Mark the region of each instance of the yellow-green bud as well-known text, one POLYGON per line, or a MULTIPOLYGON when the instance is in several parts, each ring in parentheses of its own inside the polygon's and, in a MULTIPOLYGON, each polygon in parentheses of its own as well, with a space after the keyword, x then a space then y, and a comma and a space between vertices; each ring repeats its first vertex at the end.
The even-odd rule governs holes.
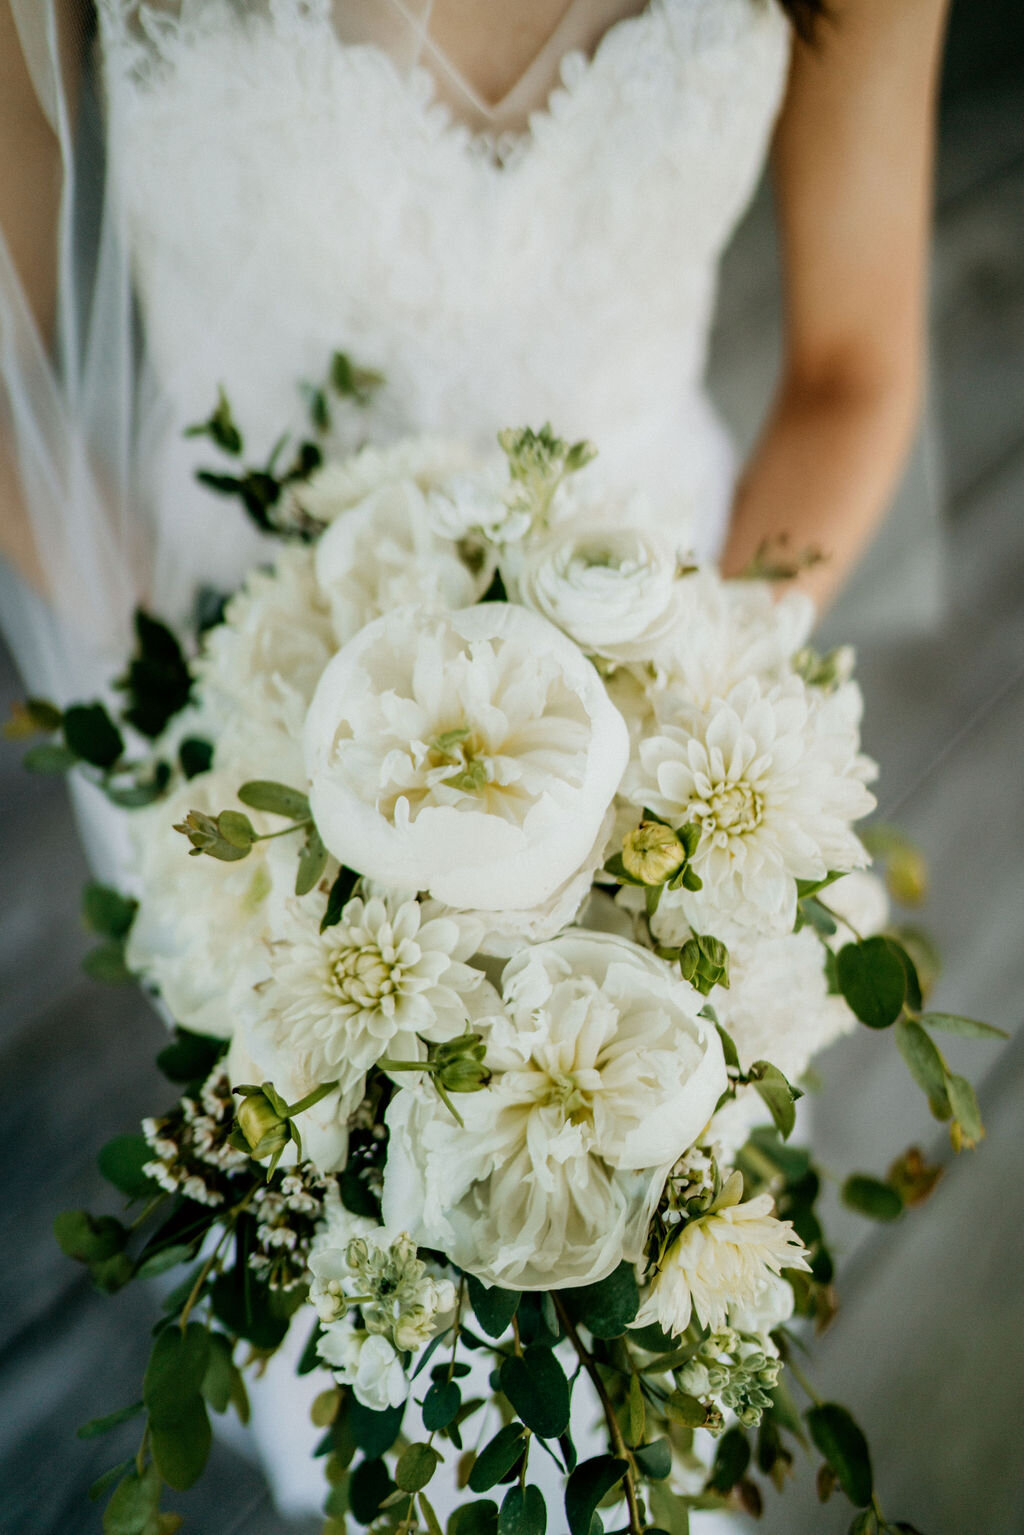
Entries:
POLYGON ((677 834, 672 828, 653 821, 644 821, 623 840, 622 864, 632 877, 647 885, 658 886, 670 879, 686 861, 687 853, 677 834))
POLYGON ((263 1092, 243 1097, 237 1111, 237 1122, 253 1157, 258 1160, 280 1153, 291 1137, 287 1118, 282 1116, 263 1092))
POLYGON ((926 860, 918 849, 909 844, 905 843, 889 852, 886 862, 886 882, 893 899, 902 904, 912 906, 920 905, 926 899, 928 887, 928 873, 926 860))
POLYGON ((438 1071, 437 1079, 447 1091, 455 1093, 466 1093, 478 1091, 486 1087, 491 1079, 491 1071, 481 1062, 466 1057, 452 1062, 438 1071))

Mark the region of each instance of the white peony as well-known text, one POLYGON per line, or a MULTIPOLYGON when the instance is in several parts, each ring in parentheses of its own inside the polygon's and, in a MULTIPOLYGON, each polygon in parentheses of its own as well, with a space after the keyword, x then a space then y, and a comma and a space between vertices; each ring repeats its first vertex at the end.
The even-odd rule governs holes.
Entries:
POLYGON ((441 616, 406 608, 367 625, 327 666, 306 719, 305 747, 313 813, 324 842, 344 863, 376 881, 425 890, 454 907, 486 910, 529 909, 549 899, 586 861, 621 778, 628 754, 627 730, 594 669, 569 640, 545 620, 516 606, 492 603, 441 616))
POLYGON ((366 446, 345 458, 328 460, 303 483, 294 487, 292 494, 303 511, 318 521, 329 524, 384 486, 403 481, 413 481, 423 493, 467 466, 468 456, 465 446, 443 439, 420 436, 406 438, 388 447, 366 446))
POLYGON ((335 521, 318 542, 315 560, 317 582, 330 607, 336 641, 343 645, 368 622, 399 607, 415 603, 427 608, 458 608, 474 603, 488 585, 492 570, 484 563, 474 576, 451 543, 437 536, 428 524, 424 494, 412 479, 386 483, 335 521))
POLYGON ((648 660, 678 625, 678 553, 670 542, 653 531, 633 524, 627 516, 615 524, 581 515, 561 524, 527 551, 518 577, 517 594, 523 602, 558 626, 587 652, 618 661, 648 660))
POLYGON ((313 555, 309 549, 286 549, 279 554, 273 571, 254 570, 226 606, 224 621, 208 631, 195 665, 202 702, 200 732, 205 722, 216 741, 215 764, 236 772, 235 787, 249 777, 271 778, 298 786, 305 777, 300 746, 303 721, 321 673, 336 647, 326 604, 319 593, 314 576, 313 555))
POLYGON ((362 1095, 365 1073, 385 1054, 404 1060, 425 1058, 424 1040, 439 1042, 462 1034, 470 1014, 497 1004, 497 996, 479 972, 463 962, 477 949, 478 924, 436 906, 394 892, 349 900, 338 923, 322 932, 306 912, 294 912, 279 930, 269 952, 269 979, 260 987, 250 1036, 264 1066, 272 1072, 278 1060, 313 1086, 334 1079, 352 1108, 362 1095))
POLYGON ((727 938, 740 928, 779 933, 791 930, 796 915, 797 879, 820 879, 829 871, 863 868, 868 858, 850 824, 870 811, 876 802, 864 784, 875 768, 859 751, 859 693, 853 684, 828 695, 813 692, 796 676, 766 687, 750 677, 702 710, 674 696, 661 702, 661 732, 642 741, 628 796, 636 807, 648 806, 676 827, 696 821, 702 832, 691 864, 704 883, 700 892, 680 892, 679 903, 694 930, 727 938))
POLYGON ((740 1313, 762 1302, 767 1279, 785 1269, 809 1269, 805 1250, 789 1222, 777 1219, 770 1195, 762 1194, 748 1201, 727 1206, 687 1223, 671 1246, 635 1319, 636 1327, 655 1322, 673 1337, 684 1333, 694 1312, 700 1324, 717 1332, 726 1326, 734 1307, 740 1313))
POLYGON ((516 955, 502 977, 506 1013, 477 1024, 487 1041, 486 1061, 494 1076, 489 1088, 459 1098, 463 1129, 428 1086, 398 1093, 387 1111, 391 1137, 384 1187, 385 1218, 492 1284, 539 1289, 592 1283, 604 1277, 624 1258, 638 1262, 667 1171, 703 1130, 727 1082, 718 1033, 698 1014, 704 1000, 648 951, 608 934, 574 932, 516 955))

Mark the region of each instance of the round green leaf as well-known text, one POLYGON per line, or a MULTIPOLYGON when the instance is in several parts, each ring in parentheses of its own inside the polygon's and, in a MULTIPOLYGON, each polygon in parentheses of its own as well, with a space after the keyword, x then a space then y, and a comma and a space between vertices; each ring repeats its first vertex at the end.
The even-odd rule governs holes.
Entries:
POLYGON ((927 1096, 932 1113, 940 1120, 948 1120, 952 1113, 947 1087, 946 1070, 940 1054, 931 1038, 916 1020, 903 1018, 899 1021, 895 1033, 896 1043, 911 1074, 927 1096))
POLYGON ((502 1427, 478 1455, 469 1474, 468 1483, 470 1490, 476 1493, 485 1492, 498 1483, 516 1463, 523 1451, 523 1438, 525 1431, 522 1423, 513 1423, 502 1427))
POLYGON ((82 912, 85 923, 93 931, 103 936, 113 938, 123 938, 130 928, 137 908, 137 901, 124 896, 114 889, 95 882, 89 882, 83 887, 82 900, 82 912))
POLYGON ((111 768, 124 753, 124 740, 103 705, 95 703, 88 705, 75 705, 66 710, 63 719, 64 738, 68 749, 85 761, 102 769, 111 768))
POLYGON ((539 1488, 532 1484, 524 1487, 514 1486, 509 1489, 502 1503, 498 1518, 498 1535, 545 1535, 547 1524, 547 1512, 544 1498, 539 1488))
POLYGON ((672 1464, 671 1448, 668 1440, 663 1437, 648 1444, 637 1447, 634 1454, 637 1465, 644 1475, 653 1480, 663 1480, 669 1476, 672 1464))
POLYGON ((605 1279, 594 1284, 574 1288, 563 1297, 574 1318, 587 1327, 594 1337, 602 1339, 621 1337, 635 1317, 639 1308, 639 1295, 633 1265, 624 1261, 605 1279))
POLYGON ((349 1426, 354 1442, 370 1460, 378 1459, 393 1445, 400 1431, 404 1412, 404 1405, 379 1411, 367 1407, 354 1399, 350 1405, 348 1418, 349 1426))
POLYGON ((433 1384, 428 1391, 423 1404, 422 1414, 424 1427, 430 1432, 435 1432, 445 1428, 455 1419, 462 1405, 461 1389, 454 1380, 450 1382, 440 1380, 433 1384))
POLYGON ((395 1479, 398 1488, 406 1492, 414 1493, 419 1491, 429 1483, 441 1459, 439 1452, 427 1443, 415 1443, 408 1446, 401 1455, 396 1466, 395 1479))
POLYGON ((205 1403, 199 1395, 188 1398, 188 1406, 173 1420, 165 1419, 155 1422, 150 1417, 150 1441, 154 1460, 163 1480, 176 1490, 186 1490, 197 1481, 205 1467, 211 1447, 212 1433, 205 1403))
POLYGON ((847 1179, 842 1188, 842 1200, 847 1207, 870 1218, 881 1221, 894 1221, 902 1215, 904 1206, 903 1201, 898 1191, 889 1185, 868 1175, 854 1174, 847 1179))
POLYGON ((482 1330, 491 1338, 500 1337, 510 1325, 521 1301, 521 1291, 487 1286, 470 1274, 467 1278, 468 1293, 473 1310, 482 1330))
POLYGON ((367 1526, 376 1518, 384 1501, 396 1490, 383 1460, 375 1458, 364 1461, 353 1470, 349 1486, 349 1507, 354 1520, 367 1526))
POLYGON ((542 1439, 556 1438, 567 1429, 569 1422, 570 1400, 568 1383, 560 1362, 549 1348, 530 1346, 522 1356, 511 1355, 504 1360, 500 1372, 501 1388, 524 1423, 542 1439))
POLYGON ((123 1135, 114 1138, 102 1147, 97 1158, 98 1167, 104 1178, 121 1192, 132 1198, 148 1197, 158 1191, 159 1186, 143 1172, 143 1167, 154 1158, 152 1150, 142 1135, 123 1135))
POLYGON ((870 1027, 880 1029, 888 1027, 895 1022, 902 1009, 906 995, 907 973, 895 945, 888 938, 877 936, 860 942, 844 945, 837 957, 837 978, 841 993, 858 1019, 870 1027))
POLYGON ((255 780, 244 783, 238 790, 238 799, 251 808, 279 815, 294 820, 304 819, 310 815, 309 802, 305 794, 288 786, 272 781, 255 780))
POLYGON ((207 1331, 200 1323, 190 1323, 183 1334, 177 1326, 166 1327, 156 1338, 145 1373, 143 1385, 143 1398, 153 1427, 165 1422, 172 1424, 189 1414, 199 1399, 209 1360, 210 1345, 207 1331))
POLYGON ((460 1505, 452 1514, 448 1527, 450 1535, 497 1535, 497 1524, 498 1508, 496 1503, 489 1499, 483 1499, 460 1505))
POLYGON ((565 1509, 571 1535, 590 1535, 593 1518, 602 1499, 625 1475, 628 1469, 626 1461, 607 1455, 602 1455, 581 1463, 568 1478, 565 1494, 565 1509))
POLYGON ((809 1409, 806 1418, 813 1442, 837 1477, 844 1492, 855 1506, 862 1507, 870 1503, 873 1491, 873 1480, 868 1445, 862 1432, 847 1410, 835 1403, 826 1403, 809 1409))
POLYGON ((140 1478, 134 1467, 116 1489, 104 1513, 103 1526, 104 1535, 157 1535, 160 1492, 160 1478, 155 1465, 149 1464, 140 1478))
POLYGON ((113 1217, 94 1217, 85 1211, 65 1211, 56 1216, 53 1227, 55 1237, 61 1249, 67 1256, 86 1263, 99 1262, 121 1252, 129 1237, 125 1227, 113 1217))

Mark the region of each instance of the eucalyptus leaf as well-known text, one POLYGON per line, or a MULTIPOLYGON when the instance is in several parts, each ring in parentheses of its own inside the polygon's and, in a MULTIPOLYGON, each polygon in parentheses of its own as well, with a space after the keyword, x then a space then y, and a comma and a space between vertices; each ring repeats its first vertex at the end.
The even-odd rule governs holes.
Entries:
POLYGON ((230 1341, 225 1335, 211 1332, 209 1336, 209 1356, 205 1373, 200 1388, 202 1395, 212 1409, 219 1414, 223 1414, 231 1403, 236 1369, 233 1360, 233 1349, 230 1341))
POLYGON ((349 1485, 349 1506, 353 1519, 367 1526, 375 1520, 383 1503, 396 1489, 383 1460, 378 1458, 366 1459, 354 1469, 349 1485))
POLYGON ((921 1015, 918 1021, 927 1027, 971 1038, 995 1038, 1005 1040, 1011 1038, 1007 1032, 993 1025, 963 1016, 940 1012, 928 1012, 921 1015))
POLYGON ((188 1406, 174 1419, 150 1420, 150 1441, 153 1457, 162 1478, 175 1490, 184 1490, 194 1485, 202 1473, 208 1460, 212 1442, 212 1432, 206 1405, 200 1396, 188 1398, 188 1406))
POLYGON ((224 1050, 224 1041, 186 1030, 179 1026, 174 1041, 160 1052, 156 1059, 157 1066, 172 1082, 186 1084, 204 1079, 209 1075, 224 1050))
POLYGON ((196 1403, 201 1403, 200 1392, 209 1362, 210 1342, 206 1328, 198 1323, 190 1323, 183 1333, 177 1326, 168 1327, 156 1337, 144 1375, 143 1398, 153 1427, 163 1423, 173 1424, 189 1415, 196 1403))
POLYGON ((791 1085, 779 1069, 767 1061, 758 1061, 751 1067, 748 1078, 769 1110, 776 1128, 784 1139, 788 1138, 795 1125, 795 1102, 803 1094, 791 1085))
POLYGON ((309 826, 299 859, 295 887, 295 895, 300 896, 307 894, 316 887, 326 868, 328 859, 327 850, 315 827, 309 826))
POLYGON ((307 796, 300 791, 277 782, 264 780, 251 780, 243 784, 238 790, 238 799, 251 808, 282 816, 291 820, 303 820, 310 816, 310 808, 307 796))
POLYGON ((121 895, 116 889, 91 881, 84 886, 82 896, 82 913, 86 926, 99 935, 114 939, 122 939, 127 935, 138 907, 137 901, 121 895))
POLYGON ((647 1444, 637 1447, 633 1454, 637 1465, 644 1475, 653 1480, 663 1480, 670 1475, 672 1464, 671 1447, 667 1439, 661 1438, 647 1444))
POLYGON ((135 1266, 134 1276, 141 1279, 153 1278, 180 1264, 191 1261, 196 1255, 196 1244, 173 1244, 157 1251, 145 1258, 135 1266))
POLYGON ((643 1442, 646 1428, 646 1411, 644 1395, 639 1375, 633 1374, 630 1379, 628 1395, 629 1444, 635 1446, 643 1442))
POLYGON ((394 1478, 398 1488, 405 1492, 414 1493, 419 1491, 429 1483, 441 1459, 440 1453, 428 1443, 411 1443, 402 1453, 397 1463, 394 1478))
POLYGON ((110 1468, 92 1483, 87 1491, 90 1501, 95 1502, 105 1495, 135 1464, 133 1456, 110 1468))
POLYGON ((503 1360, 500 1372, 501 1388, 524 1423, 542 1439, 556 1438, 568 1429, 570 1402, 568 1382, 559 1360, 550 1349, 535 1345, 527 1348, 522 1356, 512 1355, 503 1360))
POLYGON ((437 1432, 447 1427, 457 1416, 462 1404, 461 1390, 454 1380, 449 1382, 439 1381, 431 1385, 424 1400, 422 1414, 424 1427, 430 1432, 437 1432))
POLYGON ((128 1240, 128 1232, 121 1222, 110 1216, 94 1217, 86 1211, 64 1211, 56 1216, 53 1224, 54 1236, 65 1255, 78 1261, 90 1264, 109 1258, 121 1252, 128 1240))
POLYGON ((917 1021, 904 1018, 899 1021, 895 1031, 896 1043, 912 1076, 927 1096, 932 1113, 940 1120, 948 1120, 953 1113, 947 1088, 947 1073, 940 1054, 930 1037, 917 1021))
POLYGON ((973 1086, 964 1076, 949 1072, 946 1082, 952 1113, 963 1134, 964 1139, 972 1146, 978 1143, 984 1136, 984 1129, 979 1106, 973 1086))
POLYGON ((63 730, 66 747, 78 757, 93 766, 103 769, 111 769, 124 753, 124 740, 105 707, 99 703, 83 705, 73 705, 66 710, 63 717, 63 730))
POLYGON ((22 760, 24 768, 36 774, 63 774, 74 768, 80 760, 76 754, 68 748, 57 744, 43 743, 27 750, 22 760))
POLYGON ((498 1535, 545 1535, 547 1524, 547 1511, 543 1494, 537 1486, 531 1484, 524 1487, 514 1486, 509 1489, 504 1498, 498 1516, 498 1535))
POLYGON ((522 1455, 525 1430, 521 1423, 515 1422, 501 1428, 477 1456, 469 1475, 468 1486, 474 1493, 482 1493, 499 1483, 522 1455))
POLYGON ((153 1160, 154 1153, 143 1136, 126 1134, 113 1138, 102 1147, 97 1158, 99 1170, 104 1178, 121 1192, 133 1199, 150 1197, 159 1192, 159 1185, 143 1171, 144 1166, 153 1160))
POLYGON ((836 1475, 845 1494, 855 1506, 862 1507, 870 1503, 873 1491, 873 1479, 868 1445, 862 1432, 848 1411, 837 1403, 824 1403, 808 1409, 805 1418, 814 1444, 836 1475))
POLYGON ((886 937, 876 936, 859 942, 847 944, 838 952, 836 971, 841 994, 857 1018, 868 1026, 877 1029, 889 1027, 899 1016, 905 1000, 907 987, 907 974, 896 945, 886 937))
POLYGON ((102 1417, 91 1420, 77 1429, 75 1437, 85 1440, 102 1436, 121 1424, 134 1418, 144 1411, 144 1404, 141 1400, 128 1406, 124 1407, 102 1417))
POLYGON ((132 975, 125 962, 124 944, 122 940, 112 940, 88 951, 82 961, 82 968, 90 978, 103 984, 116 985, 126 984, 133 979, 132 975))
POLYGON ((182 772, 187 779, 191 779, 211 769, 213 758, 213 745, 208 741, 198 737, 187 737, 180 742, 178 749, 178 759, 182 772))
POLYGON ((378 1459, 390 1449, 399 1435, 404 1414, 404 1404, 396 1407, 377 1410, 367 1407, 356 1399, 352 1401, 349 1411, 349 1427, 356 1444, 370 1460, 378 1459))
POLYGON ((342 865, 329 891, 326 909, 320 924, 320 932, 322 933, 339 922, 344 908, 353 893, 360 876, 354 871, 342 865))
POLYGON ((423 1491, 418 1494, 418 1502, 423 1520, 427 1527, 428 1535, 443 1535, 442 1528, 436 1512, 423 1491))
POLYGON ((590 1535, 593 1519, 599 1505, 608 1492, 626 1475, 628 1468, 627 1461, 608 1455, 602 1455, 587 1460, 578 1465, 568 1479, 565 1492, 565 1510, 571 1535, 590 1535))
POLYGON ((729 1492, 743 1477, 749 1465, 751 1452, 749 1443, 745 1434, 741 1429, 735 1427, 728 1430, 719 1441, 707 1486, 709 1490, 725 1494, 729 1492))
POLYGON ((161 1487, 159 1474, 154 1464, 148 1464, 140 1476, 134 1466, 117 1487, 104 1513, 103 1524, 104 1535, 159 1535, 159 1504, 161 1487))
POLYGON ((842 1187, 841 1196, 844 1204, 849 1208, 872 1219, 889 1222, 899 1219, 903 1212, 904 1206, 903 1200, 898 1191, 889 1185, 868 1175, 854 1174, 847 1178, 842 1187))
POLYGON ((612 1339, 623 1335, 639 1310, 639 1294, 633 1265, 624 1261, 610 1275, 595 1284, 580 1286, 564 1292, 561 1298, 574 1319, 582 1323, 598 1339, 612 1339))
POLYGON ((458 1506, 450 1518, 448 1526, 448 1535, 497 1535, 498 1504, 490 1499, 481 1499, 458 1506))
POLYGON ((482 1330, 491 1338, 500 1337, 511 1324, 519 1306, 522 1296, 518 1290, 487 1286, 470 1274, 467 1278, 468 1295, 475 1315, 482 1330))

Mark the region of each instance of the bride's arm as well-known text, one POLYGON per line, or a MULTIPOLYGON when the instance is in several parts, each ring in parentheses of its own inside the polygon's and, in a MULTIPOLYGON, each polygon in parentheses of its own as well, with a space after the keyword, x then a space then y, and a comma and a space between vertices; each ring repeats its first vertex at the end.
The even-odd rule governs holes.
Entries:
POLYGON ((917 419, 923 368, 935 100, 947 0, 834 0, 815 44, 796 43, 790 83, 776 137, 774 164, 784 260, 786 317, 784 366, 772 412, 739 486, 723 566, 732 575, 747 567, 763 542, 785 535, 791 551, 814 546, 827 556, 826 562, 802 573, 798 583, 824 606, 842 582, 880 521, 893 492, 917 419))

